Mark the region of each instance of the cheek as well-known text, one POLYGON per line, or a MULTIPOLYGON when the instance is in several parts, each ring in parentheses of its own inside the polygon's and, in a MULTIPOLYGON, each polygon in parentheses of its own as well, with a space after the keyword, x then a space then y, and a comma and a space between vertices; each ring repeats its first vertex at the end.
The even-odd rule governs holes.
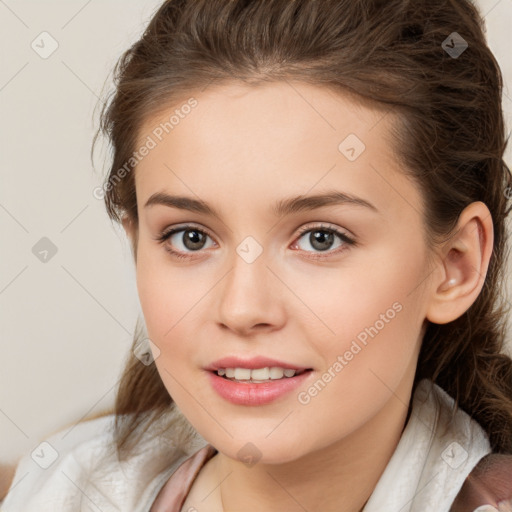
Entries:
MULTIPOLYGON (((308 338, 314 345, 311 350, 321 355, 325 366, 320 370, 315 386, 305 389, 301 398, 303 406, 299 409, 305 422, 314 416, 316 423, 324 425, 325 440, 334 440, 343 429, 346 435, 371 418, 393 395, 406 404, 408 399, 400 385, 405 377, 413 378, 420 341, 419 337, 422 321, 418 295, 419 289, 410 293, 418 284, 418 276, 422 275, 420 264, 408 268, 396 263, 385 268, 374 267, 371 271, 354 277, 347 273, 343 282, 350 282, 348 287, 332 283, 324 288, 323 300, 334 305, 328 309, 324 307, 322 319, 334 333, 313 336, 311 327, 308 338)), ((310 302, 311 309, 322 304, 322 299, 318 296, 318 303, 310 302)))
POLYGON ((426 264, 420 243, 406 247, 390 245, 370 254, 367 261, 363 255, 349 268, 333 270, 329 276, 320 268, 316 275, 311 275, 307 284, 298 280, 294 291, 307 304, 309 311, 304 311, 302 316, 295 315, 294 322, 301 322, 300 328, 306 332, 315 352, 322 355, 326 371, 336 374, 324 396, 326 400, 343 409, 349 405, 360 409, 362 403, 371 404, 388 395, 387 385, 392 389, 396 387, 414 362, 424 315, 421 283, 426 275, 426 264), (340 392, 346 397, 343 405, 337 397, 340 392))
POLYGON ((157 254, 164 249, 144 250, 142 246, 138 255, 137 272, 137 288, 148 336, 159 349, 159 354, 155 359, 156 367, 169 394, 186 408, 191 395, 183 389, 190 389, 190 367, 198 364, 198 340, 196 326, 201 323, 202 299, 211 287, 206 276, 199 276, 191 267, 186 270, 174 267, 165 260, 167 254, 157 254))
POLYGON ((323 340, 346 340, 356 336, 370 326, 376 324, 380 332, 406 328, 408 321, 416 323, 421 303, 419 296, 421 285, 428 273, 424 253, 420 242, 409 238, 410 242, 406 245, 396 240, 389 239, 370 249, 362 248, 356 249, 343 260, 337 268, 310 267, 305 277, 305 270, 298 268, 288 270, 282 269, 287 283, 293 283, 293 292, 302 301, 292 300, 295 317, 292 321, 309 319, 319 329, 323 340), (407 310, 406 314, 398 313, 398 309, 407 310), (298 317, 299 308, 303 313, 298 317))
POLYGON ((186 323, 194 314, 194 307, 208 291, 204 280, 200 275, 189 269, 180 269, 170 264, 163 248, 145 250, 142 245, 138 255, 136 280, 138 293, 147 328, 148 334, 156 340, 164 341, 171 337, 172 333, 182 324, 186 323))

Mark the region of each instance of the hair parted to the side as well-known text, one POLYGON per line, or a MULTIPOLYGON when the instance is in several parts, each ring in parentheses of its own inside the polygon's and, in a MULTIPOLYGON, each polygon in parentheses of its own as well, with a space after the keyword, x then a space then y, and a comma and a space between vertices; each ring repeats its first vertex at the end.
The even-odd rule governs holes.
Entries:
MULTIPOLYGON (((484 201, 493 216, 494 246, 484 286, 475 303, 459 319, 444 325, 429 323, 423 340, 414 385, 423 377, 431 378, 485 429, 495 451, 512 454, 512 362, 505 351, 507 303, 502 286, 508 252, 506 222, 512 179, 502 156, 507 143, 501 103, 502 77, 497 62, 486 44, 484 21, 470 0, 168 0, 156 11, 142 37, 121 57, 114 71, 116 89, 103 110, 100 131, 110 139, 114 156, 105 185, 105 205, 112 220, 119 221, 125 216, 138 226, 134 170, 113 185, 113 178, 132 156, 143 121, 208 86, 233 81, 255 86, 264 82, 294 80, 332 88, 366 102, 370 106, 378 105, 399 116, 392 134, 395 154, 409 177, 419 185, 425 205, 425 237, 430 247, 451 237, 461 211, 472 202, 484 201), (452 58, 441 45, 453 31, 461 35, 469 46, 458 58, 452 58)), ((116 442, 119 455, 123 458, 150 423, 166 414, 172 401, 153 365, 145 366, 132 354, 123 374, 116 400, 116 442)))

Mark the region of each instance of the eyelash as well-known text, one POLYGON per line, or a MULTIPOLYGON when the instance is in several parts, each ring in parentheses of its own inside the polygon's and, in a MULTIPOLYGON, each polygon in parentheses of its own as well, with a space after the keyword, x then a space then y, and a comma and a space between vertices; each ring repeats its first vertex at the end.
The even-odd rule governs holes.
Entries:
MULTIPOLYGON (((352 246, 357 246, 356 241, 337 229, 324 225, 319 225, 317 226, 306 226, 300 229, 296 240, 299 240, 305 233, 317 231, 323 231, 336 235, 344 244, 344 245, 334 250, 329 250, 325 251, 326 254, 319 253, 318 255, 310 257, 310 258, 319 260, 330 257, 334 254, 338 254, 348 249, 352 246)), ((189 224, 164 231, 157 236, 156 241, 164 246, 164 249, 174 257, 181 259, 189 259, 193 256, 181 253, 172 249, 164 243, 175 233, 183 231, 196 231, 213 239, 209 232, 204 229, 189 224)), ((201 251, 191 251, 193 252, 199 252, 201 251)))

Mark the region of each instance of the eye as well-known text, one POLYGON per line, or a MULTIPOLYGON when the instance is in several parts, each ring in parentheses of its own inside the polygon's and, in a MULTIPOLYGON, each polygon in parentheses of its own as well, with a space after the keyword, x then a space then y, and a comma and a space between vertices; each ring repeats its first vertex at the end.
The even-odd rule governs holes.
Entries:
MULTIPOLYGON (((328 257, 348 249, 348 247, 357 245, 355 241, 344 233, 333 227, 321 225, 313 227, 308 226, 300 230, 299 237, 291 248, 313 253, 313 258, 321 258, 328 257), (305 242, 300 242, 302 238, 305 242)), ((165 250, 178 259, 187 259, 191 258, 194 252, 198 253, 202 250, 216 245, 211 236, 203 229, 198 228, 192 225, 183 226, 172 228, 161 233, 156 239, 160 243, 164 245, 165 250), (211 243, 207 245, 208 238, 211 243)))
POLYGON ((197 252, 216 244, 206 245, 207 239, 212 240, 208 233, 202 229, 197 228, 193 226, 188 225, 170 229, 163 232, 158 236, 157 241, 163 245, 167 251, 178 258, 190 258, 190 253, 197 252))
POLYGON ((318 253, 314 257, 319 258, 329 256, 340 253, 342 251, 346 250, 351 246, 355 246, 356 242, 344 233, 335 228, 322 225, 321 226, 311 227, 309 226, 301 229, 299 237, 292 247, 293 249, 298 248, 304 251, 309 252, 318 253), (310 248, 314 249, 311 252, 310 248), (327 253, 325 255, 320 253, 327 253), (303 242, 301 243, 302 238, 303 242))

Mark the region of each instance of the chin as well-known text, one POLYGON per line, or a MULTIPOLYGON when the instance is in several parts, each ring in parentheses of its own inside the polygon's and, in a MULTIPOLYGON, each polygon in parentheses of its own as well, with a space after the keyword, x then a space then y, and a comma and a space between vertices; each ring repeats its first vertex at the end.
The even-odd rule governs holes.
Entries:
POLYGON ((293 443, 285 443, 282 438, 277 437, 273 440, 265 439, 261 440, 256 436, 253 441, 249 436, 245 436, 244 439, 236 440, 231 440, 223 446, 212 443, 222 454, 229 458, 243 462, 248 468, 258 463, 263 464, 276 465, 290 463, 308 454, 308 452, 302 439, 300 443, 300 449, 293 443))

